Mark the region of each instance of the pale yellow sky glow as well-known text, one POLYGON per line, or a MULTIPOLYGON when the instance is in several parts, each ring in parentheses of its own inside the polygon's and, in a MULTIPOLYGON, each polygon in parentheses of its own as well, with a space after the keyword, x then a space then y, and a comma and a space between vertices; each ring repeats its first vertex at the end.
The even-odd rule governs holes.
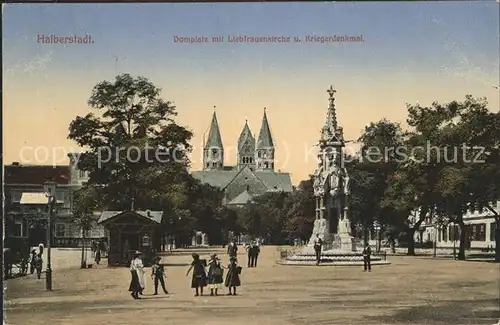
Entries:
MULTIPOLYGON (((234 164, 236 160, 236 142, 246 118, 253 133, 259 133, 264 106, 267 107, 268 118, 276 145, 276 169, 292 173, 293 182, 297 183, 313 171, 316 165, 314 146, 319 136, 319 131, 324 122, 328 103, 326 90, 331 83, 338 91, 336 103, 339 123, 344 127, 346 139, 356 139, 367 123, 385 118, 405 124, 406 115, 405 102, 427 105, 436 100, 443 102, 462 98, 468 93, 478 96, 487 96, 490 103, 490 109, 499 109, 498 91, 478 76, 470 76, 439 74, 405 74, 388 71, 374 79, 362 76, 336 75, 325 69, 321 75, 276 75, 270 74, 263 78, 253 76, 237 82, 221 73, 220 79, 226 81, 218 83, 206 82, 211 76, 190 80, 186 77, 180 77, 173 82, 160 76, 146 76, 163 89, 162 98, 175 101, 179 113, 178 122, 191 128, 195 134, 193 141, 192 170, 201 169, 201 147, 203 140, 203 133, 207 131, 215 104, 225 149, 226 165, 234 164)), ((74 74, 69 81, 67 72, 62 73, 37 71, 30 73, 19 71, 4 75, 4 160, 6 164, 16 161, 25 164, 64 164, 68 162, 65 153, 80 150, 72 141, 66 139, 70 121, 77 115, 83 115, 90 111, 86 103, 92 87, 99 80, 110 79, 114 76, 96 71, 74 74)))

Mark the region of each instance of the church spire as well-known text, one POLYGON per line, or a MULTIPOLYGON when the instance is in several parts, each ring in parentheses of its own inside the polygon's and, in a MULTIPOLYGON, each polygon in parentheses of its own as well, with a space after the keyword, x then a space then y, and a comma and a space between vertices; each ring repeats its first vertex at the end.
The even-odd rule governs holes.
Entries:
POLYGON ((256 166, 257 170, 262 171, 274 171, 274 153, 275 155, 274 143, 271 134, 266 112, 266 108, 264 108, 264 113, 263 117, 262 124, 259 135, 256 148, 256 166))
POLYGON ((342 128, 338 126, 335 104, 335 94, 337 91, 331 86, 327 91, 329 95, 329 105, 326 119, 325 124, 321 132, 321 140, 330 142, 332 141, 337 142, 342 142, 343 140, 342 128))
POLYGON ((205 144, 205 148, 209 148, 214 147, 219 148, 223 148, 223 145, 219 127, 217 118, 215 110, 215 105, 210 128, 208 136, 208 138, 205 144))
POLYGON ((203 170, 222 170, 224 165, 224 152, 222 140, 214 105, 214 111, 207 140, 204 144, 203 165, 203 170))
POLYGON ((254 155, 255 157, 255 139, 249 127, 247 119, 245 120, 245 124, 241 133, 238 139, 237 168, 241 169, 247 166, 253 169, 255 164, 254 155))
POLYGON ((269 125, 266 112, 266 108, 264 108, 264 113, 261 127, 257 143, 257 149, 264 148, 273 148, 274 146, 273 140, 271 134, 269 125))

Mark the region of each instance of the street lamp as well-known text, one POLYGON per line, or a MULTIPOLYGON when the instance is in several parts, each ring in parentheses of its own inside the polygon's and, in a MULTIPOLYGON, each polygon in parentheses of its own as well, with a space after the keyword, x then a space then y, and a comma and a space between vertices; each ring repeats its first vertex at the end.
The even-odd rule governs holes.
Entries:
POLYGON ((47 236, 47 255, 46 278, 46 290, 51 291, 52 289, 52 281, 51 258, 51 251, 52 229, 52 211, 56 197, 56 191, 57 183, 50 181, 44 183, 44 189, 45 193, 48 198, 48 209, 47 236))
POLYGON ((380 251, 380 233, 381 227, 379 222, 378 221, 374 221, 374 229, 376 232, 376 252, 379 253, 380 251))

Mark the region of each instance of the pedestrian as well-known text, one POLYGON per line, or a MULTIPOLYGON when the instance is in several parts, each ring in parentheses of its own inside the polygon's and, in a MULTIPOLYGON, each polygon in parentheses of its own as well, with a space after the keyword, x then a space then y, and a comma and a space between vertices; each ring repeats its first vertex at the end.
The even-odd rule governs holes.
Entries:
POLYGON ((253 262, 252 267, 257 267, 258 255, 259 257, 260 251, 260 245, 258 241, 257 241, 254 246, 253 249, 253 262))
POLYGON ((95 255, 95 261, 97 265, 99 265, 101 258, 101 250, 98 248, 96 248, 95 255))
POLYGON ((231 241, 229 245, 228 246, 228 254, 230 257, 234 257, 237 258, 237 254, 238 248, 234 241, 231 241))
POLYGON ((368 272, 371 272, 371 249, 368 243, 367 242, 362 252, 363 256, 364 265, 364 269, 365 273, 368 269, 368 272))
POLYGON ((248 268, 252 267, 253 263, 253 248, 252 250, 253 244, 251 243, 249 243, 245 245, 245 249, 247 250, 247 255, 248 261, 247 266, 248 268))
POLYGON ((30 266, 30 274, 34 274, 35 270, 35 261, 37 254, 36 250, 37 249, 33 248, 30 255, 30 262, 29 260, 30 266))
POLYGON ((36 255, 34 262, 35 270, 36 270, 37 278, 40 279, 41 277, 42 270, 43 264, 42 256, 40 253, 36 255))
POLYGON ((225 280, 225 286, 229 288, 229 292, 228 295, 231 295, 236 296, 236 287, 242 286, 241 285, 241 283, 240 276, 242 268, 238 265, 237 260, 235 257, 231 257, 227 268, 228 270, 225 280))
POLYGON ((144 289, 144 268, 143 263, 141 258, 141 253, 137 250, 134 255, 134 259, 132 260, 130 264, 131 280, 129 288, 131 295, 134 299, 140 299, 139 294, 143 295, 142 294, 144 289))
POLYGON ((215 253, 213 253, 208 264, 208 281, 209 287, 211 291, 210 296, 218 295, 218 289, 222 289, 223 279, 223 268, 219 259, 215 253))
POLYGON ((207 284, 207 280, 205 271, 206 261, 200 259, 199 255, 197 253, 193 253, 192 256, 193 260, 190 267, 185 275, 188 276, 192 269, 193 272, 192 275, 191 288, 195 290, 195 296, 199 296, 199 295, 203 296, 203 289, 207 284))
POLYGON ((41 257, 43 256, 44 248, 44 246, 41 242, 38 247, 39 252, 38 252, 41 257))
POLYGON ((316 258, 316 265, 319 265, 321 261, 321 253, 323 244, 322 240, 319 236, 319 234, 316 234, 316 237, 313 244, 315 252, 316 258))
POLYGON ((161 259, 162 258, 158 256, 153 259, 152 271, 151 278, 154 279, 154 295, 158 295, 158 286, 160 283, 165 294, 169 294, 166 288, 164 277, 165 277, 165 272, 164 265, 160 264, 161 259))

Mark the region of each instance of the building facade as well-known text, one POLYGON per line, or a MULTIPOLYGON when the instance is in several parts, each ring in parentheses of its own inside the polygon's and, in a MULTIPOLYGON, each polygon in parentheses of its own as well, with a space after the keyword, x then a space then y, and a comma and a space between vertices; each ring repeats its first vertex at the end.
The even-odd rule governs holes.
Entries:
MULTIPOLYGON (((466 248, 473 250, 486 250, 495 248, 495 230, 497 226, 493 213, 486 209, 471 208, 468 212, 463 215, 463 219, 466 226, 466 248)), ((442 225, 438 226, 432 225, 430 221, 423 223, 420 229, 415 235, 415 241, 420 243, 431 242, 436 242, 436 248, 449 248, 458 247, 460 238, 459 226, 455 224, 442 225)), ((492 202, 491 207, 500 214, 500 202, 492 202)))
MULTIPOLYGON (((22 241, 34 247, 41 243, 46 244, 47 235, 48 208, 43 185, 46 181, 51 180, 57 183, 56 194, 56 208, 52 218, 53 230, 53 237, 52 246, 71 247, 79 246, 82 238, 81 230, 77 227, 72 215, 71 202, 72 192, 83 184, 81 180, 87 176, 77 171, 70 160, 70 165, 61 166, 22 165, 18 163, 4 166, 5 219, 5 235, 8 246, 11 242, 22 241)), ((104 238, 104 229, 96 223, 90 232, 86 234, 86 238, 104 238)))
POLYGON ((278 191, 291 192, 293 189, 290 174, 275 170, 275 147, 271 132, 265 107, 259 135, 256 140, 252 133, 247 120, 237 140, 237 157, 235 166, 229 166, 225 165, 224 147, 218 122, 215 111, 213 115, 207 139, 204 144, 203 157, 203 171, 192 171, 192 176, 203 183, 211 185, 224 191, 224 204, 228 206, 239 207, 251 202, 253 197, 269 192, 278 191))

